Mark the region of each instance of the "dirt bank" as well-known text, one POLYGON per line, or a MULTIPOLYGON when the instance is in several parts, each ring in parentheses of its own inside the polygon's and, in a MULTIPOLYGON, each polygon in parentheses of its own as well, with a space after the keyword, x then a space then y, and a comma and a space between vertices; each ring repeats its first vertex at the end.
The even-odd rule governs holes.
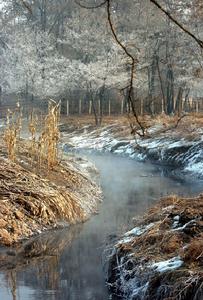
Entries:
MULTIPOLYGON (((199 300, 203 298, 203 194, 195 198, 180 198, 173 196, 163 199, 140 219, 135 221, 135 226, 112 245, 111 250, 107 257, 108 262, 107 281, 113 299, 140 300, 174 299, 187 300, 199 300)), ((185 174, 203 176, 203 153, 202 149, 203 131, 203 119, 201 115, 186 116, 179 122, 178 117, 159 116, 151 119, 146 116, 143 120, 147 128, 145 137, 132 136, 127 119, 106 119, 102 127, 94 128, 92 122, 88 124, 87 119, 79 119, 77 123, 72 119, 71 131, 66 131, 65 123, 61 127, 65 148, 73 150, 77 148, 100 151, 108 151, 116 154, 128 156, 135 159, 147 160, 166 165, 171 165, 185 174)))
POLYGON ((0 155, 0 237, 0 244, 10 246, 50 228, 56 228, 85 221, 90 217, 90 215, 96 212, 98 203, 101 199, 101 192, 97 184, 91 181, 92 171, 96 177, 96 171, 93 165, 84 160, 71 156, 61 159, 60 163, 48 171, 45 163, 39 170, 30 161, 29 153, 25 141, 21 141, 18 151, 18 157, 15 163, 6 159, 5 149, 2 147, 0 155))
POLYGON ((139 220, 135 221, 135 227, 123 235, 120 240, 115 243, 109 256, 108 276, 107 280, 109 288, 113 295, 112 299, 117 299, 118 295, 122 299, 144 300, 171 299, 198 300, 203 299, 203 194, 195 198, 179 198, 176 196, 171 196, 161 200, 158 204, 151 209, 139 220))
POLYGON ((63 142, 67 150, 84 149, 100 151, 108 151, 116 154, 128 156, 134 159, 143 160, 149 160, 155 163, 169 166, 176 168, 184 174, 194 175, 203 178, 203 153, 202 149, 203 143, 203 119, 202 115, 191 115, 186 116, 179 122, 178 116, 171 117, 163 115, 154 117, 145 116, 142 121, 145 125, 146 129, 146 136, 142 138, 132 135, 127 118, 106 118, 103 125, 98 128, 93 127, 93 121, 90 119, 88 124, 88 118, 70 119, 69 126, 64 119, 60 129, 63 133, 63 142))

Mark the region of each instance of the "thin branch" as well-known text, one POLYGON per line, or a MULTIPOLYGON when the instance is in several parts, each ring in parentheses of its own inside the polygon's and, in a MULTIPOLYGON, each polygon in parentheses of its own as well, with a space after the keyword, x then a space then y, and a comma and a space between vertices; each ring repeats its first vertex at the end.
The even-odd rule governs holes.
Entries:
MULTIPOLYGON (((130 82, 128 86, 128 102, 132 109, 133 114, 139 127, 140 128, 142 133, 141 133, 137 130, 134 127, 132 130, 133 133, 137 133, 139 136, 143 137, 145 134, 145 129, 139 119, 134 105, 133 98, 133 86, 135 67, 136 63, 138 63, 138 60, 130 53, 126 47, 119 39, 114 28, 112 19, 111 14, 111 0, 106 0, 99 4, 100 5, 92 6, 86 6, 75 0, 75 1, 80 7, 88 9, 92 9, 99 8, 105 5, 106 5, 108 20, 109 25, 113 36, 116 42, 119 46, 130 59, 131 61, 130 65, 131 67, 130 78, 130 82)), ((133 127, 133 126, 131 122, 130 121, 130 126, 133 127)), ((130 117, 128 113, 129 118, 130 120, 130 117)))
POLYGON ((76 0, 75 1, 75 3, 79 5, 81 7, 87 9, 94 9, 99 8, 103 6, 107 3, 107 0, 104 1, 98 5, 94 6, 86 6, 82 4, 76 0))
POLYGON ((0 42, 2 45, 4 49, 9 49, 9 47, 7 43, 3 40, 4 39, 0 37, 0 42))
POLYGON ((166 10, 155 0, 150 0, 150 2, 151 2, 157 7, 171 20, 183 31, 195 40, 202 49, 203 47, 203 41, 198 38, 191 32, 181 24, 166 10))
POLYGON ((23 0, 20 0, 20 1, 23 5, 28 11, 31 15, 33 14, 32 11, 31 7, 28 3, 23 0))
MULTIPOLYGON (((127 49, 126 47, 119 39, 114 28, 111 16, 111 0, 107 0, 106 2, 107 6, 107 10, 108 22, 110 26, 111 31, 114 38, 118 45, 122 48, 126 55, 130 58, 131 62, 131 66, 130 79, 128 94, 128 102, 130 105, 132 109, 132 111, 137 123, 139 126, 142 132, 143 133, 141 133, 134 128, 133 127, 132 132, 136 132, 138 135, 143 137, 145 134, 145 129, 139 119, 134 105, 133 98, 133 84, 134 78, 135 66, 138 61, 127 49)), ((130 123, 131 128, 132 127, 132 123, 130 123)))
POLYGON ((163 103, 162 112, 165 111, 166 98, 165 96, 163 83, 161 75, 161 72, 159 64, 159 58, 157 54, 156 57, 156 61, 158 73, 160 83, 163 100, 163 103))
POLYGON ((108 0, 106 2, 107 4, 107 8, 108 20, 110 27, 112 33, 117 43, 124 51, 126 55, 130 58, 132 62, 131 64, 136 64, 134 63, 138 61, 131 55, 127 49, 122 43, 119 39, 114 29, 111 17, 110 0, 108 0))
POLYGON ((184 114, 183 115, 179 117, 175 125, 174 124, 174 128, 177 128, 181 120, 187 116, 188 115, 184 114))

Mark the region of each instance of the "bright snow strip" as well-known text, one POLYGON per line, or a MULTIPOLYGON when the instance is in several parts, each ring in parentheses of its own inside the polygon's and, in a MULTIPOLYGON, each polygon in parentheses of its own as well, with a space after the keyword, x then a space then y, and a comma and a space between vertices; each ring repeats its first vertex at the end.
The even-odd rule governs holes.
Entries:
POLYGON ((131 236, 131 235, 135 236, 139 236, 145 232, 149 229, 155 224, 153 223, 151 223, 147 225, 142 227, 136 227, 124 234, 126 235, 123 236, 131 236))
POLYGON ((150 265, 151 268, 155 268, 155 271, 162 272, 164 272, 179 268, 183 263, 183 262, 178 255, 177 257, 175 257, 171 259, 154 263, 150 265))
POLYGON ((115 245, 126 244, 130 242, 135 238, 131 236, 132 237, 124 237, 123 239, 119 240, 117 244, 115 245))
POLYGON ((198 174, 199 175, 203 175, 203 162, 197 162, 199 163, 194 163, 187 166, 185 169, 187 171, 198 174))

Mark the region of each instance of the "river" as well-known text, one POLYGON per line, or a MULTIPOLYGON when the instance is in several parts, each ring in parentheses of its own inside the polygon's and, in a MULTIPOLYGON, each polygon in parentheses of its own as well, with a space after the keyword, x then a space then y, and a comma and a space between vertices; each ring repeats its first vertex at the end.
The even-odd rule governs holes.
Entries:
POLYGON ((142 214, 162 196, 174 193, 181 195, 195 195, 202 191, 202 182, 198 181, 194 182, 188 182, 180 181, 170 177, 170 172, 158 166, 147 163, 137 162, 134 160, 109 154, 88 154, 89 159, 94 162, 100 173, 100 181, 104 196, 103 202, 99 208, 99 214, 94 216, 85 223, 61 230, 48 232, 33 240, 32 246, 26 246, 25 257, 22 255, 8 266, 5 270, 0 272, 0 300, 67 300, 105 300, 109 299, 108 291, 105 285, 105 277, 103 268, 104 262, 104 250, 111 245, 112 240, 127 230, 132 226, 132 218, 142 214))

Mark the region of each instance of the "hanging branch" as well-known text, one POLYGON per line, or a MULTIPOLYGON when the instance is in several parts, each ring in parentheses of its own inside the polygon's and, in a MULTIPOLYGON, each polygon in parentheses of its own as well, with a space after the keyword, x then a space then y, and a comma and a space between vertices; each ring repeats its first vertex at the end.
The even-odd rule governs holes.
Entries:
POLYGON ((195 40, 202 49, 203 47, 203 41, 199 39, 192 33, 181 24, 166 10, 155 0, 150 0, 150 2, 151 2, 163 12, 170 20, 174 23, 183 31, 195 40))
POLYGON ((105 5, 107 1, 108 0, 106 0, 99 4, 95 6, 87 6, 82 4, 76 0, 75 1, 75 3, 79 5, 81 7, 87 9, 94 9, 99 8, 105 5))
POLYGON ((132 109, 133 114, 136 120, 136 121, 140 128, 142 133, 141 133, 134 128, 133 128, 132 124, 130 124, 132 131, 131 131, 133 134, 136 133, 140 136, 142 136, 142 138, 145 134, 145 129, 139 119, 136 111, 133 99, 133 85, 135 68, 138 61, 127 49, 125 45, 120 41, 115 31, 112 20, 111 15, 111 11, 110 4, 111 0, 107 0, 106 3, 107 3, 107 7, 108 23, 109 23, 112 34, 118 45, 122 48, 126 55, 130 58, 131 62, 130 82, 127 88, 128 88, 128 96, 127 100, 130 105, 132 109))
MULTIPOLYGON (((132 110, 133 115, 136 121, 136 122, 141 130, 141 132, 135 128, 134 127, 132 123, 130 121, 131 133, 133 134, 137 133, 140 137, 144 137, 145 135, 145 129, 141 122, 140 121, 134 105, 133 88, 134 76, 136 65, 138 61, 128 50, 125 45, 121 42, 117 35, 116 31, 115 31, 111 15, 111 0, 105 0, 105 1, 96 6, 92 6, 90 7, 82 5, 76 1, 77 4, 82 7, 88 9, 92 9, 100 7, 106 5, 107 14, 109 26, 110 26, 111 32, 116 42, 130 60, 130 64, 131 68, 130 73, 130 81, 128 86, 122 90, 126 89, 128 90, 127 97, 127 101, 132 110)), ((130 119, 130 116, 128 112, 128 116, 130 119)))
POLYGON ((33 14, 31 6, 25 1, 24 0, 20 0, 20 1, 25 8, 26 8, 30 15, 32 15, 33 14))

